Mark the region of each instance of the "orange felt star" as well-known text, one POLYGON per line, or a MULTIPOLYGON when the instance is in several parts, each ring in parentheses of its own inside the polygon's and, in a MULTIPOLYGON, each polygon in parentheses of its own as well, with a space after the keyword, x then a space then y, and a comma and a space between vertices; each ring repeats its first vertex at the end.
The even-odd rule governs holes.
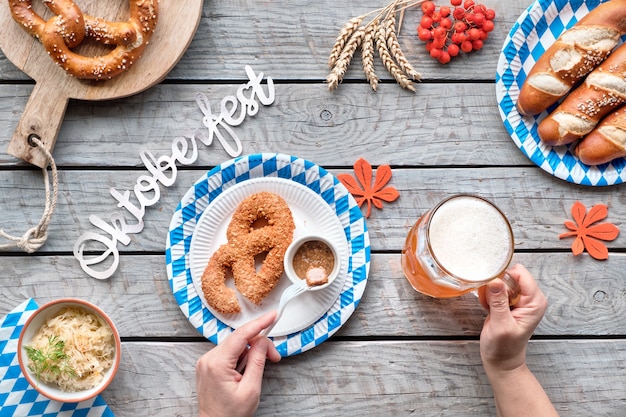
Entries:
POLYGON ((586 249, 590 256, 599 260, 604 260, 608 259, 608 249, 600 240, 609 241, 613 240, 619 235, 619 229, 614 225, 610 223, 593 224, 608 217, 608 209, 606 205, 600 204, 593 206, 587 214, 586 207, 580 202, 575 202, 571 210, 574 222, 569 221, 565 221, 564 224, 571 232, 567 232, 559 235, 559 239, 572 236, 577 236, 572 244, 572 251, 575 256, 579 255, 586 249))
POLYGON ((382 165, 377 168, 375 181, 372 187, 372 167, 365 159, 361 158, 354 164, 355 174, 358 182, 351 176, 347 174, 339 174, 338 178, 353 196, 354 196, 359 207, 367 200, 367 209, 366 218, 370 217, 372 204, 377 208, 382 209, 383 205, 382 201, 391 202, 398 198, 399 194, 396 188, 390 186, 384 187, 390 180, 392 176, 391 170, 388 165, 382 165))

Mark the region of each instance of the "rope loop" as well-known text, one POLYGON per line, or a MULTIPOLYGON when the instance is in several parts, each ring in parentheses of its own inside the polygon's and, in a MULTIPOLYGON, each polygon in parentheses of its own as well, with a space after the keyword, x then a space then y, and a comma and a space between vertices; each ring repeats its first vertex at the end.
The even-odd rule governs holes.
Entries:
POLYGON ((45 185, 45 206, 44 211, 38 225, 29 229, 21 236, 13 236, 0 229, 0 236, 12 242, 11 243, 0 245, 0 251, 7 251, 13 248, 18 248, 27 253, 33 253, 43 246, 47 239, 47 233, 49 224, 56 206, 58 194, 58 175, 56 165, 51 153, 48 151, 38 135, 31 134, 28 139, 28 143, 43 152, 47 161, 47 166, 42 169, 45 185), (51 169, 51 180, 48 171, 48 165, 51 169), (49 183, 52 182, 52 191, 49 183))

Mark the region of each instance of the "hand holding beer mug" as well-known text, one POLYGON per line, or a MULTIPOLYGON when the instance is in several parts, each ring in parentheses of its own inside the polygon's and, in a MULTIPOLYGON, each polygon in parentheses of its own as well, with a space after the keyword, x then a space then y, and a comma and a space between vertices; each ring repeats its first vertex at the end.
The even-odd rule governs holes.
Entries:
POLYGON ((514 305, 519 299, 521 292, 518 283, 505 272, 511 260, 515 249, 512 229, 505 215, 493 204, 482 197, 466 194, 460 194, 449 197, 421 216, 409 232, 402 253, 402 268, 405 276, 414 289, 421 293, 437 298, 446 298, 455 297, 475 290, 496 278, 502 279, 506 284, 509 296, 509 304, 514 305))

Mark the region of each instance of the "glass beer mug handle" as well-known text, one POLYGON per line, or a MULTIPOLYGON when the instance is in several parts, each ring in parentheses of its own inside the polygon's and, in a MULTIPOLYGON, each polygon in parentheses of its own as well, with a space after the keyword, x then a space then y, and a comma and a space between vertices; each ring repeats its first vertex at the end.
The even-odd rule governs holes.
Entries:
POLYGON ((516 281, 506 272, 501 279, 502 279, 506 286, 507 291, 509 299, 509 305, 512 306, 516 304, 519 300, 521 295, 521 289, 517 281, 516 281))

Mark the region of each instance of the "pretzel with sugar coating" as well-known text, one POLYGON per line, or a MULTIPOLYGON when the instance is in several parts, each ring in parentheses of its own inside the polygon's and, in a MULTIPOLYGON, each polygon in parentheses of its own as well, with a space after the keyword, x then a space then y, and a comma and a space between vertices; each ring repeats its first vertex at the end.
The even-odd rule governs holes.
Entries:
POLYGON ((43 0, 44 3, 55 15, 46 21, 33 10, 31 0, 8 0, 13 18, 30 34, 40 40, 46 50, 53 60, 67 72, 77 78, 94 80, 111 79, 128 69, 140 57, 153 34, 156 27, 158 12, 158 0, 130 0, 130 15, 127 22, 111 22, 84 14, 72 0, 43 0), (85 38, 89 38, 101 44, 116 46, 108 54, 91 57, 78 54, 70 50, 80 44, 85 38))
POLYGON ((241 312, 235 291, 225 285, 227 268, 231 268, 237 290, 255 304, 259 305, 279 281, 284 269, 283 261, 286 250, 292 240, 295 227, 291 211, 285 201, 278 195, 268 192, 259 192, 248 197, 241 202, 234 214, 226 232, 227 242, 219 247, 210 258, 201 278, 203 294, 210 306, 225 314, 241 312), (255 257, 263 253, 267 253, 259 272, 255 266, 255 257), (264 218, 268 224, 259 228, 253 228, 253 222, 264 218))

